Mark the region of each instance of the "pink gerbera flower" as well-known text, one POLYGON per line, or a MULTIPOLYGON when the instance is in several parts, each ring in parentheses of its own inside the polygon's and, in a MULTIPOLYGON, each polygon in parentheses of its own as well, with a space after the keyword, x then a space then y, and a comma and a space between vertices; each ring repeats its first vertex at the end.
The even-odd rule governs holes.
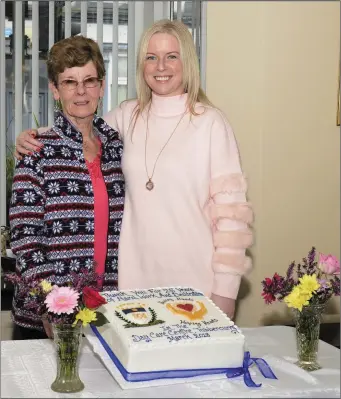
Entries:
POLYGON ((77 307, 78 303, 79 293, 73 289, 69 287, 55 287, 47 296, 45 300, 46 306, 47 304, 48 311, 58 314, 64 313, 69 314, 73 313, 74 309, 77 307))

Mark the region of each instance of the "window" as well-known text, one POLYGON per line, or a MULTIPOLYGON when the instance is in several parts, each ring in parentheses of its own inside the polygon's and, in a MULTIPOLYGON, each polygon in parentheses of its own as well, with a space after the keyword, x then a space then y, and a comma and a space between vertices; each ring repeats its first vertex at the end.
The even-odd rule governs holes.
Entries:
MULTIPOLYGON (((135 60, 129 54, 129 46, 136 52, 138 35, 155 20, 164 18, 181 19, 192 33, 201 64, 202 40, 202 26, 205 17, 202 13, 204 1, 118 1, 53 1, 22 1, 22 19, 16 19, 17 2, 9 1, 1 1, 4 12, 1 16, 5 32, 5 39, 0 51, 5 57, 2 62, 5 70, 5 84, 0 86, 6 100, 5 121, 1 121, 1 146, 5 146, 7 157, 12 158, 11 150, 15 141, 15 135, 28 128, 35 127, 32 110, 36 109, 35 115, 41 126, 47 126, 53 119, 53 101, 48 88, 47 72, 45 63, 49 47, 52 22, 54 26, 53 36, 55 42, 65 37, 65 33, 72 35, 80 34, 85 25, 87 36, 101 42, 102 50, 107 70, 105 94, 103 104, 103 114, 131 96, 131 91, 134 87, 135 69, 135 60), (18 80, 18 63, 21 57, 16 57, 15 36, 18 20, 22 21, 22 38, 21 42, 22 61, 20 67, 22 83, 22 89, 18 80), (39 54, 36 59, 32 53, 33 33, 35 18, 39 19, 39 54), (33 3, 39 3, 39 13, 35 17, 33 3), (117 43, 113 44, 113 29, 117 29, 117 43), (117 63, 117 77, 112 74, 114 63, 117 63), (37 81, 37 73, 39 83, 33 87, 33 75, 37 81), (14 96, 21 96, 22 100, 19 105, 14 96), (117 15, 114 8, 118 6, 117 15), (49 19, 53 14, 53 20, 49 19)), ((8 214, 4 208, 5 198, 4 190, 0 190, 1 200, 1 224, 5 224, 4 216, 8 214)), ((5 173, 10 177, 10 169, 5 173)), ((7 187, 12 183, 7 180, 7 187)))

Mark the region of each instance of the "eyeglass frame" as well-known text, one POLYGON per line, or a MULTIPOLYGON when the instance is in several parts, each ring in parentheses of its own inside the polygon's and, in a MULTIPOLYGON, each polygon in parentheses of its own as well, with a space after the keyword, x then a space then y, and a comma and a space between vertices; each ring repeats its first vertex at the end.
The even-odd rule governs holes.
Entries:
POLYGON ((71 91, 76 90, 79 84, 82 84, 84 88, 89 89, 98 87, 100 82, 101 82, 105 79, 102 78, 94 77, 89 77, 82 80, 83 81, 78 81, 74 79, 65 79, 57 84, 69 91, 71 91), (88 87, 83 83, 91 79, 96 79, 97 81, 97 85, 88 87), (67 81, 71 81, 76 83, 76 86, 73 88, 67 88, 64 83, 67 81))

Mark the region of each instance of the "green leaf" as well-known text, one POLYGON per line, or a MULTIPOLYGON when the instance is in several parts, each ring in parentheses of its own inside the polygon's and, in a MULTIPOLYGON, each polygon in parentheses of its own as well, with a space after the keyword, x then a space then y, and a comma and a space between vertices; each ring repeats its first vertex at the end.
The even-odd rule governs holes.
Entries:
POLYGON ((97 320, 92 322, 92 324, 96 326, 96 327, 100 327, 104 325, 105 324, 109 323, 108 319, 101 313, 99 312, 95 312, 96 314, 97 320))
POLYGON ((38 127, 39 129, 40 125, 35 114, 33 112, 33 115, 37 129, 38 127))

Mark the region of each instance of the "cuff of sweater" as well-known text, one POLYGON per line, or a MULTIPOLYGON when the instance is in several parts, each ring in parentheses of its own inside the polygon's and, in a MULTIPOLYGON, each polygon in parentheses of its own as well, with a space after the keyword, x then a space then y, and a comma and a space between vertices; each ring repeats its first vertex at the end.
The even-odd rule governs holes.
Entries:
POLYGON ((215 273, 214 277, 212 293, 220 296, 235 299, 237 298, 238 293, 241 281, 241 277, 242 276, 228 273, 215 273))

